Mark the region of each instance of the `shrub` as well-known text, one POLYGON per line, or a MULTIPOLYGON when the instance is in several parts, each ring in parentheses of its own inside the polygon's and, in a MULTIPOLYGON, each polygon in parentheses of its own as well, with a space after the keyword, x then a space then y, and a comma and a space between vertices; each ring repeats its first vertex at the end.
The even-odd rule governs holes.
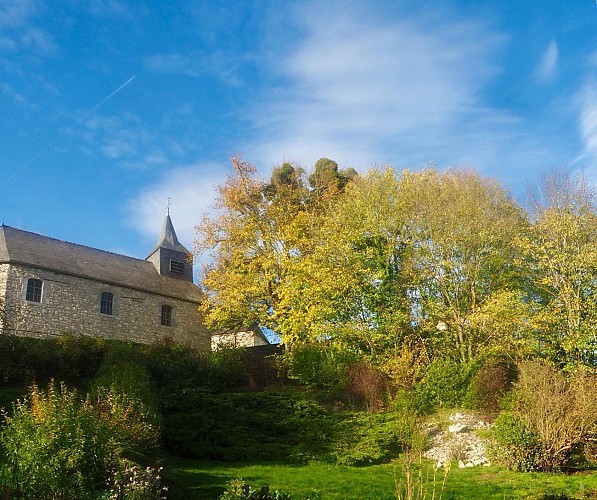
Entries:
POLYGON ((590 462, 597 463, 597 423, 589 434, 584 444, 583 449, 584 454, 586 459, 590 462))
POLYGON ((465 401, 470 381, 474 372, 474 365, 461 363, 448 359, 436 359, 426 368, 421 382, 416 385, 414 389, 417 400, 418 407, 424 412, 429 412, 437 407, 450 408, 462 406, 465 401))
POLYGON ((51 379, 61 380, 70 385, 77 386, 84 388, 89 379, 95 374, 101 364, 106 346, 105 341, 88 337, 65 335, 58 338, 48 339, 36 339, 6 335, 0 335, 0 380, 5 384, 26 386, 34 382, 38 384, 45 384, 51 379))
POLYGON ((221 348, 215 351, 211 351, 208 355, 210 360, 213 373, 212 378, 215 382, 220 381, 226 381, 227 387, 243 387, 246 383, 248 378, 247 369, 245 365, 244 360, 246 349, 240 348, 221 348))
POLYGON ((421 379, 424 367, 421 354, 416 351, 405 346, 403 346, 400 352, 380 361, 380 366, 383 372, 387 374, 392 383, 395 388, 409 390, 413 388, 417 381, 421 379))
POLYGON ((90 337, 70 335, 62 335, 58 339, 50 341, 56 345, 59 356, 59 363, 57 367, 50 367, 45 379, 38 380, 42 383, 46 383, 50 379, 60 380, 70 385, 77 385, 84 389, 86 382, 93 378, 102 364, 108 344, 104 339, 90 337))
POLYGON ((7 417, 5 426, 0 436, 0 442, 4 456, 2 467, 2 482, 4 487, 8 487, 27 498, 89 498, 104 488, 109 471, 113 469, 117 459, 117 453, 108 424, 98 419, 89 402, 78 400, 76 392, 67 390, 64 386, 58 388, 51 384, 46 394, 33 385, 30 391, 28 405, 21 401, 17 402, 13 416, 7 417))
POLYGON ((27 401, 17 401, 12 416, 7 416, 0 437, 1 456, 0 479, 3 486, 26 498, 53 498, 74 499, 97 498, 98 492, 105 492, 113 471, 118 470, 122 453, 126 450, 136 450, 138 447, 133 438, 139 434, 131 432, 131 427, 139 424, 139 419, 135 416, 132 403, 128 400, 107 395, 106 399, 94 401, 90 398, 80 399, 76 391, 69 390, 63 385, 58 387, 51 384, 45 392, 35 386, 31 387, 27 401))
POLYGON ((164 415, 163 442, 169 450, 187 456, 228 461, 241 460, 286 460, 290 459, 303 460, 326 452, 336 430, 333 419, 308 395, 298 393, 264 392, 232 393, 215 394, 195 389, 185 389, 171 394, 164 402, 163 409, 164 415))
POLYGON ((276 489, 271 493, 268 485, 264 486, 258 490, 254 489, 244 481, 241 479, 235 479, 228 482, 226 491, 218 498, 221 500, 291 500, 291 496, 285 493, 278 492, 276 489))
POLYGON ((597 376, 581 372, 571 373, 567 379, 564 373, 550 365, 535 360, 519 363, 519 379, 515 385, 516 403, 515 412, 528 429, 532 429, 539 435, 542 447, 541 468, 545 470, 556 470, 566 465, 575 450, 587 442, 597 423, 597 413, 594 408, 597 400, 597 376))
POLYGON ((358 360, 355 354, 349 351, 326 345, 302 345, 294 348, 291 352, 287 353, 291 375, 297 378, 307 387, 321 389, 332 392, 343 391, 347 385, 347 375, 349 367, 358 360))
POLYGON ((142 347, 148 369, 152 379, 161 390, 167 394, 175 390, 180 390, 184 388, 200 388, 204 390, 216 392, 228 388, 240 388, 246 385, 246 370, 242 361, 243 349, 225 349, 214 352, 202 352, 177 344, 173 345, 155 344, 154 345, 142 347))
POLYGON ((402 452, 418 446, 420 437, 416 420, 413 414, 390 413, 373 415, 365 413, 357 413, 350 419, 338 424, 338 432, 339 440, 335 445, 332 455, 337 463, 341 465, 366 465, 383 462, 396 456, 402 452))
POLYGON ((490 362, 485 365, 473 376, 466 399, 474 409, 494 414, 498 412, 501 400, 511 387, 516 375, 515 369, 504 362, 490 362))
POLYGON ((92 397, 87 399, 94 405, 94 412, 100 420, 110 422, 112 438, 122 451, 132 450, 136 452, 144 453, 154 451, 157 447, 159 435, 158 417, 156 413, 146 407, 142 401, 111 386, 112 387, 101 387, 95 390, 92 397))
POLYGON ((518 364, 519 377, 514 386, 512 406, 512 411, 498 417, 495 433, 497 450, 503 464, 511 468, 526 470, 534 468, 549 471, 557 470, 568 465, 570 460, 578 449, 590 442, 592 433, 597 425, 597 413, 594 406, 597 399, 597 376, 579 372, 571 374, 567 377, 563 372, 548 364, 538 361, 527 361, 518 364))
POLYGON ((160 417, 157 409, 158 401, 147 369, 140 351, 131 345, 124 344, 112 345, 106 355, 97 375, 91 383, 90 397, 93 401, 96 410, 102 418, 113 422, 115 432, 119 441, 133 447, 138 451, 152 451, 157 445, 160 423, 160 417))
POLYGON ((494 461, 512 470, 525 472, 539 469, 541 460, 541 441, 539 435, 532 430, 527 428, 520 418, 509 412, 502 412, 497 418, 492 433, 493 440, 489 448, 490 455, 494 461))
POLYGON ((391 410, 396 413, 415 416, 420 416, 423 414, 418 406, 418 401, 416 396, 413 391, 403 390, 399 390, 394 396, 391 406, 391 410))
POLYGON ((389 382, 385 376, 377 369, 369 364, 362 362, 351 365, 347 372, 347 389, 350 397, 357 406, 365 407, 369 411, 378 411, 382 409, 388 398, 389 392, 389 382))

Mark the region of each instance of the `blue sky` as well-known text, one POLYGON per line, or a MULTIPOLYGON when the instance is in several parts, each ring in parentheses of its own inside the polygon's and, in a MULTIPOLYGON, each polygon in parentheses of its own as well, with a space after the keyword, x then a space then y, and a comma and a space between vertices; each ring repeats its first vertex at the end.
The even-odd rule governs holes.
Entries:
POLYGON ((545 169, 566 166, 597 179, 597 2, 593 0, 482 0, 228 1, 1 0, 0 11, 0 219, 8 225, 99 248, 144 258, 155 242, 163 220, 168 197, 172 198, 171 216, 182 243, 192 249, 193 227, 215 199, 214 185, 222 183, 229 172, 229 156, 239 153, 266 175, 274 165, 290 160, 308 168, 323 155, 362 172, 377 164, 418 170, 426 165, 470 167, 498 178, 518 196, 545 169))

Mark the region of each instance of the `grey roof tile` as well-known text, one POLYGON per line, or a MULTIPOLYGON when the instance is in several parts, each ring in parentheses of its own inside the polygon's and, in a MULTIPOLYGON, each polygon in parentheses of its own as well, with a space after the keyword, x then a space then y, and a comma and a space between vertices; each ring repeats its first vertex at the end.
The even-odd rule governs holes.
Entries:
POLYGON ((150 292, 169 297, 195 302, 201 301, 201 290, 192 283, 160 275, 151 262, 60 240, 7 226, 0 225, 0 263, 17 263, 45 269, 107 283, 150 292))

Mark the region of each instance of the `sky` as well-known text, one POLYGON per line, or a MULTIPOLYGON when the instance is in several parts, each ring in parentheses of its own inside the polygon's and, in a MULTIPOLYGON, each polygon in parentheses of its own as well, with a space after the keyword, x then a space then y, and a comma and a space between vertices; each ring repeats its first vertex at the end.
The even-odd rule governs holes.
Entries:
POLYGON ((336 160, 341 168, 353 167, 362 173, 375 166, 391 165, 398 169, 468 167, 498 179, 520 199, 543 170, 565 167, 597 180, 597 0, 330 0, 308 1, 276 0, 143 0, 0 0, 0 221, 9 226, 144 259, 157 240, 170 198, 170 213, 181 243, 193 250, 194 227, 214 204, 216 189, 231 172, 229 158, 239 153, 267 178, 273 167, 288 160, 309 170, 320 156, 336 160))

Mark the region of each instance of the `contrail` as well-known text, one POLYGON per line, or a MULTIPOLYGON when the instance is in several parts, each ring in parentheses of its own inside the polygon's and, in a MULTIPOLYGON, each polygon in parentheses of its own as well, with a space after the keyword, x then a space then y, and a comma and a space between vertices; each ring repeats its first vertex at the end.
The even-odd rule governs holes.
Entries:
MULTIPOLYGON (((29 161, 18 168, 10 175, 2 180, 0 183, 0 188, 2 188, 14 177, 28 167, 46 151, 54 145, 58 140, 58 138, 48 144, 32 157, 29 161)), ((76 121, 74 125, 78 125, 90 115, 94 112, 115 95, 123 89, 135 79, 134 75, 108 95, 76 121)))
POLYGON ((83 121, 86 118, 100 107, 111 98, 124 88, 131 82, 136 78, 134 75, 116 89, 80 118, 76 122, 77 125, 83 121))

